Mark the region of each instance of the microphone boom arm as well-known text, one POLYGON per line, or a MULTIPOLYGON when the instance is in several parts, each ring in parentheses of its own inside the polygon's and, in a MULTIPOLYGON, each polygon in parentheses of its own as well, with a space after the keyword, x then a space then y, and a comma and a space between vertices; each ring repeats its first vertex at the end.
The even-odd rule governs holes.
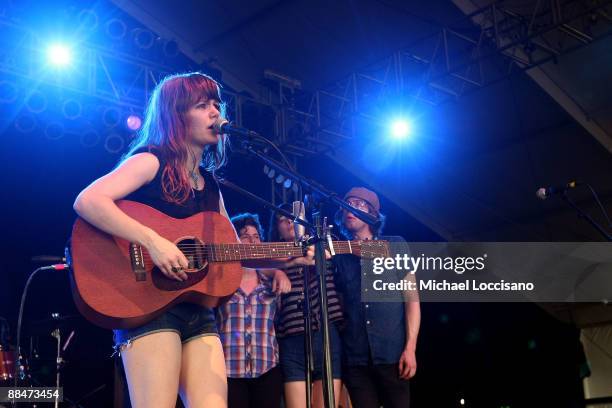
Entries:
POLYGON ((337 194, 327 189, 318 183, 282 166, 282 165, 266 156, 252 147, 247 141, 243 141, 242 146, 249 153, 257 157, 270 167, 275 169, 276 172, 280 173, 306 187, 307 189, 316 193, 323 198, 324 201, 328 201, 352 213, 358 218, 369 225, 375 225, 379 222, 378 218, 370 214, 357 209, 351 206, 343 200, 339 198, 337 194))

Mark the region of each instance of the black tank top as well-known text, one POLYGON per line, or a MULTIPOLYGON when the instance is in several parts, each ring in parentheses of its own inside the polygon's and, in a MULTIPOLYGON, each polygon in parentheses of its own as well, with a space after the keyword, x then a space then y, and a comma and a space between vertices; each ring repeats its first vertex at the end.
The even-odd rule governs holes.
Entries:
MULTIPOLYGON (((219 203, 219 186, 212 174, 201 167, 200 171, 204 178, 205 184, 203 191, 194 190, 189 196, 188 200, 182 204, 171 203, 164 199, 162 185, 162 174, 166 161, 161 151, 154 146, 147 146, 136 150, 134 154, 148 152, 155 155, 159 161, 160 166, 153 180, 125 197, 125 199, 142 203, 156 209, 173 218, 185 218, 202 211, 211 211, 220 212, 219 203)), ((157 328, 158 321, 162 321, 167 314, 177 316, 186 322, 193 321, 197 317, 215 327, 213 309, 191 303, 178 303, 168 310, 160 317, 140 327, 157 328)), ((133 333, 140 333, 140 328, 135 329, 115 330, 116 336, 118 332, 124 332, 123 336, 133 333)))
POLYGON ((142 203, 154 208, 171 217, 180 219, 185 218, 202 211, 211 211, 220 212, 219 201, 220 196, 218 183, 211 173, 200 167, 200 171, 205 181, 205 185, 203 190, 193 190, 188 199, 184 203, 180 204, 173 203, 168 201, 164 198, 162 186, 162 175, 166 162, 161 151, 153 145, 136 150, 134 154, 146 152, 153 154, 158 158, 160 165, 158 170, 153 180, 149 183, 142 186, 137 190, 128 195, 125 199, 142 203))

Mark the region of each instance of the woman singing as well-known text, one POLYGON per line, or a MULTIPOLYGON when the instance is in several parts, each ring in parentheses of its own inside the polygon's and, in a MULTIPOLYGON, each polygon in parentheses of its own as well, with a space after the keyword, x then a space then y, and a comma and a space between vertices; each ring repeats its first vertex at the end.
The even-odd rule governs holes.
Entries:
MULTIPOLYGON (((223 112, 219 86, 211 77, 200 73, 189 73, 168 76, 155 88, 147 108, 144 124, 139 136, 116 168, 84 189, 77 198, 73 207, 81 217, 98 228, 110 234, 145 247, 154 263, 168 279, 187 280, 188 261, 176 245, 122 212, 115 204, 116 200, 127 199, 148 205, 174 218, 185 218, 202 211, 216 211, 228 217, 218 186, 212 173, 225 163, 226 138, 214 130, 213 125, 223 112)), ((180 303, 152 321, 137 328, 114 330, 116 348, 122 357, 133 407, 174 407, 178 392, 186 407, 225 407, 227 398, 226 372, 222 346, 217 333, 215 317, 212 309, 189 303, 180 303)))

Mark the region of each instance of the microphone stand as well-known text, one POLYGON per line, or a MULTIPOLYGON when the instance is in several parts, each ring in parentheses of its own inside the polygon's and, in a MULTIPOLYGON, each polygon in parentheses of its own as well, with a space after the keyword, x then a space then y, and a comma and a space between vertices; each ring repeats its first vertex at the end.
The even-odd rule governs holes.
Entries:
MULTIPOLYGON (((16 348, 16 355, 17 361, 15 362, 14 373, 14 381, 13 386, 16 388, 19 384, 19 380, 23 381, 29 376, 26 372, 26 362, 22 354, 21 347, 22 324, 27 294, 31 283, 38 272, 48 270, 61 270, 69 268, 67 264, 56 264, 37 268, 31 273, 26 282, 21 297, 17 323, 16 348)), ((13 402, 13 406, 17 406, 17 403, 13 402)))
MULTIPOLYGON (((314 360, 314 354, 312 346, 312 321, 313 315, 311 307, 311 296, 310 292, 311 278, 311 269, 309 265, 298 267, 302 270, 303 292, 303 298, 300 306, 304 317, 303 327, 304 331, 304 340, 303 344, 304 348, 305 378, 305 387, 306 407, 311 407, 312 403, 312 390, 313 374, 315 365, 314 360)), ((309 202, 306 197, 302 197, 302 201, 297 202, 297 208, 295 201, 293 204, 293 215, 297 218, 305 219, 306 210, 305 203, 309 202)), ((308 235, 305 233, 305 229, 300 227, 294 223, 294 241, 296 245, 303 245, 303 241, 308 239, 308 235)))
MULTIPOLYGON (((306 373, 305 371, 306 401, 306 407, 311 407, 312 391, 312 374, 314 366, 312 346, 312 335, 310 299, 310 268, 307 266, 303 266, 304 296, 302 307, 304 318, 304 323, 305 337, 304 344, 306 373)), ((294 223, 302 225, 312 231, 314 226, 303 219, 283 209, 279 208, 266 200, 237 185, 226 179, 217 177, 217 181, 221 184, 240 194, 245 196, 272 211, 293 220, 294 223)), ((300 239, 296 236, 295 246, 306 248, 305 241, 300 239)))
POLYGON ((33 279, 38 272, 46 270, 60 270, 65 269, 69 266, 65 264, 57 264, 48 266, 40 267, 32 272, 27 280, 22 293, 19 310, 17 325, 16 346, 17 356, 17 364, 15 364, 14 386, 17 387, 19 380, 25 380, 26 376, 25 367, 25 363, 21 349, 21 341, 22 323, 24 312, 26 299, 29 287, 33 279))
POLYGON ((329 228, 326 217, 321 218, 321 210, 322 204, 320 201, 317 215, 314 217, 316 229, 315 256, 315 263, 316 269, 319 279, 319 293, 321 305, 321 321, 323 352, 323 397, 326 408, 331 408, 335 407, 335 402, 333 382, 332 361, 329 328, 328 308, 327 289, 325 249, 325 242, 326 238, 329 233, 329 228))
POLYGON ((309 266, 303 266, 304 298, 302 307, 304 318, 304 331, 305 335, 304 339, 305 365, 306 368, 305 373, 306 401, 306 407, 311 407, 312 393, 312 375, 314 368, 314 353, 312 347, 312 326, 311 317, 312 315, 310 303, 310 286, 311 278, 309 266))
POLYGON ((224 178, 217 177, 216 180, 221 184, 235 191, 240 194, 245 196, 272 211, 280 214, 290 219, 295 223, 305 226, 306 228, 310 228, 313 226, 308 222, 299 218, 294 217, 292 213, 278 207, 266 200, 258 196, 228 180, 224 178))
POLYGON ((588 214, 581 209, 570 199, 566 189, 562 193, 562 199, 565 201, 573 208, 578 212, 578 216, 585 219, 608 241, 612 241, 612 236, 588 214))
MULTIPOLYGON (((313 192, 312 197, 316 195, 317 201, 313 207, 318 209, 318 213, 314 218, 314 229, 310 223, 300 222, 296 216, 294 220, 304 225, 312 231, 310 239, 301 245, 315 245, 315 265, 319 280, 321 304, 321 322, 323 338, 323 385, 324 403, 326 408, 331 408, 335 407, 329 327, 327 297, 325 247, 325 241, 330 234, 327 219, 320 216, 323 202, 330 202, 350 212, 369 225, 375 225, 378 221, 374 216, 352 207, 338 197, 336 193, 327 189, 321 185, 283 166, 263 153, 254 149, 250 140, 246 139, 242 141, 242 148, 249 154, 258 158, 278 173, 297 182, 308 191, 313 192)), ((274 211, 283 213, 274 207, 274 211)), ((260 203, 266 200, 258 199, 260 203)))
POLYGON ((374 225, 378 222, 377 218, 370 214, 352 207, 338 196, 335 192, 327 189, 318 183, 282 166, 281 164, 269 158, 262 153, 254 149, 246 140, 242 145, 246 152, 260 159, 271 168, 274 168, 277 173, 282 173, 285 177, 293 180, 318 196, 319 200, 331 203, 354 214, 355 216, 369 225, 374 225))
MULTIPOLYGON (((56 388, 59 389, 60 383, 61 372, 63 368, 64 362, 61 351, 61 332, 58 326, 50 335, 55 338, 57 342, 56 370, 56 388)), ((54 405, 54 408, 59 408, 59 402, 56 397, 54 405)))

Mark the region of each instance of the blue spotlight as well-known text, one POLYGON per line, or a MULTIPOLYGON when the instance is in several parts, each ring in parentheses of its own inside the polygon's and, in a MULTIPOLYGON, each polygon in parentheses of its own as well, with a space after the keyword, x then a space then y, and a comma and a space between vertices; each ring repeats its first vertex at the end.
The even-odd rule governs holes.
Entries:
POLYGON ((400 119, 401 120, 396 120, 392 122, 391 129, 391 134, 394 139, 399 140, 407 139, 406 138, 411 135, 412 131, 412 126, 410 122, 406 120, 400 119))
POLYGON ((49 62, 51 64, 58 67, 63 67, 68 65, 71 63, 72 57, 71 49, 63 44, 55 43, 57 44, 51 44, 47 49, 47 59, 49 62))

